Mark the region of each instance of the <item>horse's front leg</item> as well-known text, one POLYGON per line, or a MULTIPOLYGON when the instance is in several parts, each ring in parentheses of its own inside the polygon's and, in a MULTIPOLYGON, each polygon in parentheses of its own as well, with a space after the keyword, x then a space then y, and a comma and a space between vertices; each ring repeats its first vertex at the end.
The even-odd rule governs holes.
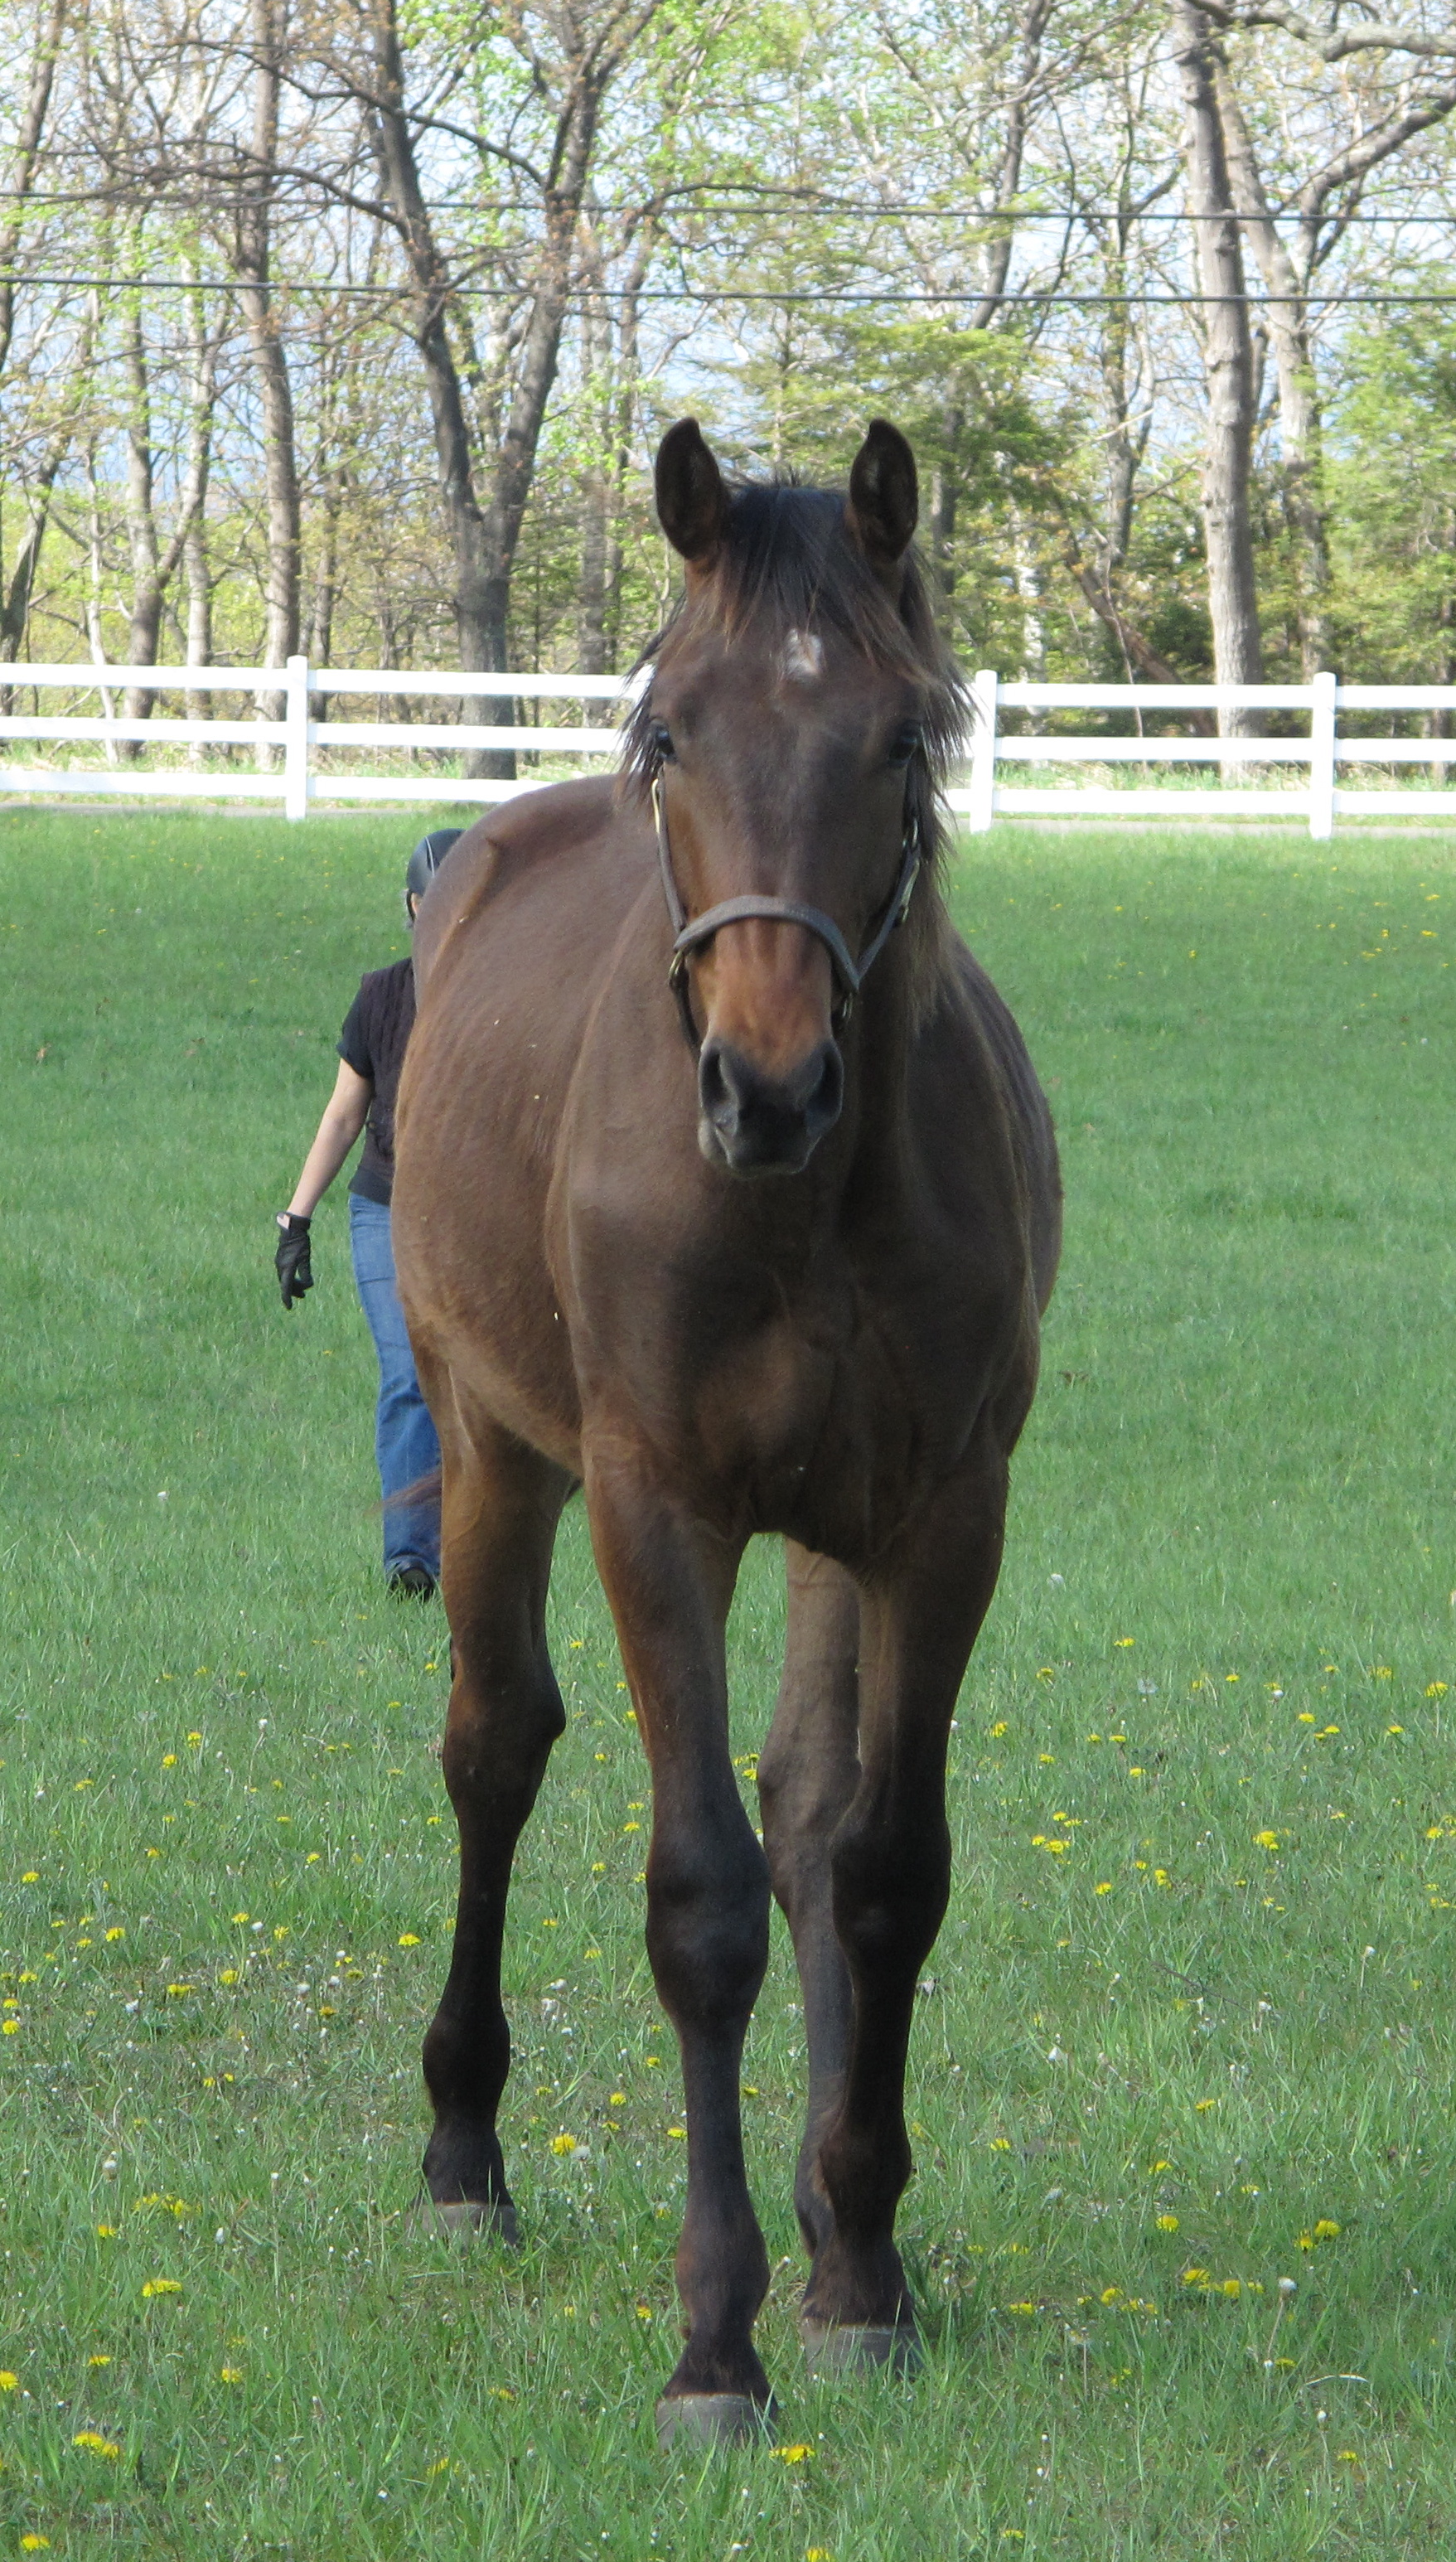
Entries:
POLYGON ((858 1751, 860 1601, 857 1586, 841 1564, 787 1542, 788 1623, 784 1666, 773 1723, 759 1759, 757 1779, 774 1893, 790 1924, 803 1996, 809 2075, 806 2126, 796 2173, 795 2205, 806 2248, 812 2255, 828 2237, 832 2219, 819 2171, 819 2141, 842 2097, 851 2015, 851 1981, 833 1922, 830 1846, 860 1778, 858 1751))
POLYGON ((832 2209, 833 2224, 816 2253, 803 2303, 803 2333, 813 2361, 826 2368, 879 2361, 911 2364, 916 2354, 914 2310, 894 2237, 894 2215, 912 2166, 904 2119, 904 2082, 916 1983, 944 1917, 950 1884, 950 1838, 945 1809, 945 1765, 949 1727, 970 1652, 995 1587, 1001 1548, 1007 1470, 1001 1450, 983 1444, 959 1478, 939 1491, 911 1539, 864 1579, 861 1589, 859 1782, 831 1849, 833 1919, 853 1989, 843 2093, 819 2144, 819 2177, 832 2209))
POLYGON ((423 2167, 436 2214, 448 2224, 491 2224, 513 2241, 516 2221, 505 2181, 495 2116, 509 2067, 510 2045, 500 1988, 501 1937, 514 1849, 566 1717, 544 1643, 545 1603, 555 1529, 572 1480, 498 1427, 483 1423, 466 1441, 446 1394, 434 1402, 447 1421, 444 1439, 443 1585, 453 1638, 453 1680, 443 1751, 444 1770, 459 1831, 459 1893, 450 1974, 424 2047, 424 2070, 436 2116, 423 2167))
POLYGON ((675 2269, 685 2316, 685 2345, 656 2414, 663 2444, 679 2431, 706 2439, 742 2437, 760 2426, 771 2396, 751 2332, 769 2281, 766 2249, 748 2192, 740 2122, 740 2068, 744 2037, 767 1962, 769 1887, 766 1859, 744 1811, 730 1761, 723 1632, 742 1547, 718 1540, 618 1451, 610 1462, 587 1463, 586 1488, 592 1533, 652 1773, 653 1821, 647 1864, 647 1946, 657 1992, 679 2040, 687 2117, 688 2192, 675 2269))

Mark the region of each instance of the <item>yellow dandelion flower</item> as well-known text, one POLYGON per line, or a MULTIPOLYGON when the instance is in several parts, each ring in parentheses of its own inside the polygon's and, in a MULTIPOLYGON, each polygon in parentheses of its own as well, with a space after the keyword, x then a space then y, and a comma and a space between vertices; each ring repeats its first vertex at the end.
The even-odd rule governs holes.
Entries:
POLYGON ((10 2370, 0 2370, 0 2392, 11 2392, 18 2389, 19 2381, 18 2375, 10 2370))
POLYGON ((1199 2113, 1207 2112, 1217 2105, 1217 2100, 1211 2097, 1194 2102, 1195 2111, 1199 2113))
POLYGON ((1323 2240, 1338 2238, 1341 2231, 1340 2223, 1331 2219, 1323 2218, 1317 2221, 1314 2227, 1314 2238, 1316 2242, 1323 2240))
POLYGON ((9 2036, 18 2034, 20 2029, 20 2022, 13 2018, 6 2018, 0 2025, 0 2033, 9 2036))
POLYGON ((109 2239, 118 2237, 119 2228, 99 2222, 94 2229, 98 2238, 109 2239))
POLYGON ((167 1998, 180 1998, 191 1994, 196 1989, 193 1984, 185 1982, 176 1982, 167 1984, 166 1991, 167 1998))
POLYGON ((235 2366, 224 2365, 220 2370, 220 2379, 227 2384, 234 2385, 243 2382, 243 2370, 235 2366))
POLYGON ((1230 2278, 1221 2283, 1221 2290, 1224 2295, 1231 2300, 1237 2300, 1241 2297, 1242 2288, 1241 2281, 1236 2278, 1230 2278))
POLYGON ((1447 1686, 1444 1682, 1436 1681, 1426 1686, 1425 1695, 1429 1698, 1439 1698, 1446 1694, 1447 1686))
POLYGON ((560 2132, 551 2139, 551 2149, 554 2155, 563 2156, 575 2153, 578 2147, 576 2137, 568 2132, 560 2132))
POLYGON ((814 2458, 814 2447, 804 2441, 790 2446, 770 2451, 775 2459, 787 2465, 797 2465, 814 2458))
POLYGON ((992 1738, 998 1739, 1004 1737, 1008 1730, 1006 1721, 1002 1720, 993 1724, 989 1731, 992 1738))
POLYGON ((118 2444, 107 2440, 95 2431, 83 2431, 74 2436, 72 2444, 108 2461, 117 2461, 121 2452, 118 2444))
POLYGON ((399 1935, 398 1944, 403 1947, 410 1947, 422 1944, 419 1934, 411 1932, 406 1932, 399 1935))
POLYGON ((1179 2229, 1179 2218, 1172 2214, 1163 2214, 1156 2219, 1157 2229, 1166 2233, 1176 2233, 1179 2229))
POLYGON ((39 1872, 32 1870, 23 1874, 21 1883, 29 1884, 39 1882, 39 1872))
POLYGON ((149 2299, 163 2296, 180 2295, 183 2289, 181 2282, 169 2279, 155 2279, 144 2282, 141 2290, 142 2299, 149 2299))
POLYGON ((686 2126, 673 2125, 665 2129, 670 2139, 686 2139, 687 2131, 686 2126))
POLYGON ((1100 2299, 1103 2304, 1110 2306, 1122 2300, 1122 2289, 1116 2286, 1110 2286, 1102 2290, 1100 2299))
POLYGON ((1097 1883, 1094 1891, 1099 1897, 1113 1891, 1112 1881, 1104 1881, 1097 1883))
POLYGON ((626 2094, 619 2091, 610 2095, 609 2104, 614 2107, 626 2105, 626 2094))
POLYGON ((50 2548, 50 2539, 42 2534, 34 2532, 29 2532, 20 2537, 19 2550, 28 2553, 50 2548))
POLYGON ((1117 1639, 1114 1643, 1120 1648, 1130 1648, 1135 1644, 1135 1640, 1128 1635, 1117 1639))
POLYGON ((1183 2271, 1183 2283, 1189 2287, 1205 2286, 1209 2278, 1209 2272, 1205 2267, 1191 2266, 1183 2271))
POLYGON ((1255 1845, 1271 1852, 1277 1852, 1280 1847, 1280 1837, 1274 1830, 1266 1828, 1256 1833, 1253 1837, 1255 1845))

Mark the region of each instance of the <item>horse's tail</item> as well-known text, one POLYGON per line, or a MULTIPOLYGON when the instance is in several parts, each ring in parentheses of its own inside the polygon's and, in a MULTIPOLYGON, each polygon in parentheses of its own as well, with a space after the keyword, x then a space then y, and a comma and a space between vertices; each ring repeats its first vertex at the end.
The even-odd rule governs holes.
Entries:
POLYGON ((438 1507, 441 1499, 443 1476, 442 1468, 438 1465, 430 1472, 383 1498, 379 1508, 384 1514, 400 1507, 413 1507, 432 1504, 438 1507))

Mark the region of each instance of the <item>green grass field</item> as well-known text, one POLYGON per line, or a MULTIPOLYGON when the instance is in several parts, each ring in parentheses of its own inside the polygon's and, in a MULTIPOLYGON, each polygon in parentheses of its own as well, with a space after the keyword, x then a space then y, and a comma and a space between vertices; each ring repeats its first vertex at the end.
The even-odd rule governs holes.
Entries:
MULTIPOLYGON (((746 2062, 750 2159, 776 2274, 759 2334, 782 2406, 777 2451, 661 2458, 650 2407, 675 2354, 671 2253, 684 2179, 679 2081, 641 1950, 645 1777, 578 1507, 558 1549, 554 1645, 571 1716, 520 1862, 507 1968, 517 2053, 503 2129, 526 2242, 517 2258, 408 2230, 426 2124, 418 2049, 444 1971, 453 1900, 453 1826, 435 1755, 448 1684, 444 1616, 382 1595, 372 1472, 372 1356, 350 1283, 341 1196, 316 1221, 314 1296, 285 1317, 273 1284, 273 1226, 333 1075, 332 1041, 360 971, 404 948, 397 890, 412 821, 11 813, 0 815, 5 1139, 0 1933, 0 2552, 338 2559, 920 2562, 920 2557, 1449 2556, 1456 2548, 1456 1481, 1450 1388, 1456 1297, 1450 1187, 1456 875, 1447 842, 1002 829, 965 854, 956 907, 1026 1027, 1065 1145, 1068 1253, 1046 1334, 1044 1387, 1017 1461, 1005 1568, 953 1738, 957 1886, 921 2000, 909 2098, 918 2167, 900 2221, 929 2346, 920 2380, 807 2384, 793 2326, 801 2271, 790 2199, 803 2044, 782 1928, 746 2062)), ((767 1724, 781 1617, 774 1557, 751 1557, 735 1619, 736 1701, 745 1769, 767 1724)))

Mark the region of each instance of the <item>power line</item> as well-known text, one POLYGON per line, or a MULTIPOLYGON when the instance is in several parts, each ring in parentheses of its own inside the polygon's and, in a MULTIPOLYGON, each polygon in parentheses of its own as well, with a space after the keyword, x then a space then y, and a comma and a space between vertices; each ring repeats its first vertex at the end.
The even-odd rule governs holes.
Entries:
MULTIPOLYGON (((691 196, 690 210, 706 213, 772 216, 799 209, 887 221, 911 220, 944 221, 986 226, 1089 223, 1088 209, 1075 206, 1024 206, 997 211, 975 206, 930 205, 825 197, 809 190, 768 190, 745 197, 698 197, 690 187, 673 193, 673 202, 691 196)), ((0 200, 47 207, 79 206, 123 211, 133 199, 96 190, 44 193, 0 186, 0 200)), ((1448 223, 1449 208, 1437 207, 1426 211, 1334 213, 1321 219, 1340 222, 1341 229, 1448 223)), ((1217 212, 1151 207, 1132 210, 1116 218, 1121 224, 1221 222, 1240 219, 1232 208, 1217 212)), ((428 212, 474 215, 519 213, 521 199, 428 200, 428 212)), ((150 193, 142 210, 177 209, 196 215, 200 206, 196 194, 150 193)), ((208 214, 258 209, 255 196, 214 196, 202 208, 208 214)), ((589 204, 582 210, 595 220, 642 213, 641 203, 589 204)), ((1278 223, 1302 223, 1305 217, 1288 207, 1266 218, 1278 223)), ((271 210, 284 214, 291 209, 273 198, 271 210)))
MULTIPOLYGON (((1214 306, 1261 308, 1318 304, 1350 308, 1456 307, 1456 291, 1392 290, 1341 292, 1312 287, 1306 294, 1209 294, 1134 288, 1115 292, 1073 292, 1031 285, 990 294, 972 286, 934 291, 869 291, 824 285, 812 289, 670 286, 640 288, 638 301, 705 306, 750 303, 778 307, 820 306, 880 308, 925 307, 991 302, 994 306, 1092 309, 1136 306, 1198 309, 1214 306)), ((44 290, 235 293, 263 289, 280 301, 294 294, 394 302, 417 295, 420 289, 408 284, 366 284, 309 279, 273 279, 261 288, 237 278, 16 275, 0 276, 0 285, 44 290)), ((498 300, 515 298, 512 288, 463 282, 428 297, 435 308, 456 299, 498 300)), ((576 307, 610 298, 606 290, 580 287, 569 298, 576 307)))

